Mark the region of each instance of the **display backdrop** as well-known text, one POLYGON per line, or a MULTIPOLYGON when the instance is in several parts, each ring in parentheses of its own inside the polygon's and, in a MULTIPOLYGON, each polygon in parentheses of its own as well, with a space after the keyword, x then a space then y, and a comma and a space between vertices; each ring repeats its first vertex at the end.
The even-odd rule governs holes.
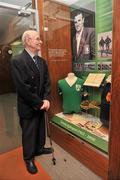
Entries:
MULTIPOLYGON (((111 71, 112 64, 111 66, 112 58, 112 1, 110 0, 100 0, 94 1, 96 0, 91 1, 91 6, 94 7, 92 10, 88 10, 90 5, 88 2, 88 0, 86 0, 83 7, 83 4, 82 7, 82 11, 84 11, 85 16, 84 21, 84 25, 85 27, 94 28, 95 30, 95 57, 92 59, 85 59, 84 56, 80 59, 82 60, 76 59, 75 61, 73 52, 73 71, 79 76, 81 76, 85 78, 88 74, 90 72, 105 72, 107 76, 111 71), (104 41, 100 42, 100 41, 102 37, 104 41)), ((77 11, 78 7, 78 6, 73 5, 73 6, 71 9, 71 16, 72 20, 71 27, 71 40, 73 44, 73 37, 75 34, 74 16, 73 16, 75 11, 77 11)), ((85 41, 84 43, 86 47, 86 51, 87 50, 87 46, 86 43, 91 43, 90 42, 90 39, 88 42, 85 41)), ((81 3, 81 1, 80 0, 79 3, 79 7, 81 3)), ((91 49, 88 49, 88 54, 90 50, 91 49)), ((73 51, 73 47, 72 45, 72 49, 73 51)), ((78 9, 81 10, 81 8, 78 9)))

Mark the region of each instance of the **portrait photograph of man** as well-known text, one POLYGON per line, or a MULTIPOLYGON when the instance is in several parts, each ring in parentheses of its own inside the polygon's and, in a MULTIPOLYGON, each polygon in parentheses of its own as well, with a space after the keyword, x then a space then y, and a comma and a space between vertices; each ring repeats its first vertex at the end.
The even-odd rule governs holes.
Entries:
POLYGON ((83 63, 90 60, 94 60, 95 58, 95 12, 93 12, 89 10, 81 8, 80 9, 76 9, 71 12, 72 25, 71 30, 71 34, 72 48, 72 52, 73 62, 83 63))

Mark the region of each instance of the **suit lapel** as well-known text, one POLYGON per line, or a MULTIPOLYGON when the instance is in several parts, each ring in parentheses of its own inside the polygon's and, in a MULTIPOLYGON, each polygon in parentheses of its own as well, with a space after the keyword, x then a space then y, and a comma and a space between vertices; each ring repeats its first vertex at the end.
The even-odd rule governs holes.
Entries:
POLYGON ((39 72, 39 70, 36 66, 32 58, 30 58, 28 64, 29 68, 33 70, 32 71, 36 72, 34 73, 39 72))
POLYGON ((38 63, 39 68, 40 80, 40 85, 39 85, 41 88, 41 84, 43 77, 43 63, 40 58, 39 56, 38 63))
POLYGON ((85 44, 86 34, 85 28, 84 28, 82 33, 80 42, 79 46, 79 50, 77 54, 77 56, 78 56, 83 53, 83 49, 85 44))
POLYGON ((73 41, 73 48, 74 56, 78 55, 77 54, 77 43, 76 36, 74 36, 73 41))
MULTIPOLYGON (((39 75, 40 80, 39 82, 39 86, 41 89, 41 84, 43 77, 43 64, 39 56, 38 63, 39 69, 37 68, 32 58, 30 56, 28 60, 27 62, 29 67, 33 72, 34 70, 34 73, 39 75)), ((29 54, 27 55, 31 56, 29 54)))
POLYGON ((34 62, 30 55, 24 50, 23 53, 24 56, 27 56, 25 58, 25 62, 26 62, 30 69, 36 73, 36 72, 40 72, 39 71, 34 62))

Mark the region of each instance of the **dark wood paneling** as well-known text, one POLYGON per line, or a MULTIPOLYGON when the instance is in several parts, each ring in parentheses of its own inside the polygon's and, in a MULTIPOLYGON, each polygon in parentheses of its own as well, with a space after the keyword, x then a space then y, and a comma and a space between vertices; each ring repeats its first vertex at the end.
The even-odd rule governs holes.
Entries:
POLYGON ((111 117, 110 132, 109 151, 109 179, 112 180, 119 180, 120 178, 120 1, 118 0, 114 0, 113 3, 113 50, 112 69, 112 94, 111 113, 111 117))
POLYGON ((108 161, 107 154, 106 156, 101 153, 101 152, 97 150, 87 143, 81 140, 76 138, 62 129, 53 124, 51 124, 52 139, 68 152, 78 160, 85 165, 94 172, 105 180, 106 179, 107 179, 108 161))
POLYGON ((58 94, 57 88, 57 84, 58 80, 66 77, 69 71, 70 73, 72 69, 71 42, 71 36, 70 25, 71 27, 70 20, 70 11, 69 7, 56 3, 52 1, 43 1, 44 7, 44 9, 42 9, 43 6, 41 1, 38 1, 38 5, 40 21, 40 31, 41 37, 43 41, 42 55, 47 61, 49 68, 51 78, 52 88, 52 93, 51 110, 51 114, 54 114, 59 112, 62 111, 61 103, 61 99, 58 94), (47 31, 43 31, 46 30, 43 28, 47 27, 48 29, 47 31))
POLYGON ((58 94, 57 85, 58 80, 66 77, 69 71, 70 73, 71 71, 71 48, 70 43, 71 45, 70 38, 70 22, 65 22, 65 20, 59 20, 61 19, 54 20, 48 19, 48 24, 47 24, 49 32, 48 31, 48 36, 46 36, 47 40, 47 48, 48 56, 47 54, 48 60, 48 64, 49 66, 52 83, 52 99, 51 110, 51 114, 54 114, 59 112, 62 110, 61 105, 61 100, 58 94), (55 52, 57 53, 52 55, 52 52, 56 53, 55 52), (63 27, 63 23, 65 24, 63 27), (61 28, 58 28, 59 27, 61 28))

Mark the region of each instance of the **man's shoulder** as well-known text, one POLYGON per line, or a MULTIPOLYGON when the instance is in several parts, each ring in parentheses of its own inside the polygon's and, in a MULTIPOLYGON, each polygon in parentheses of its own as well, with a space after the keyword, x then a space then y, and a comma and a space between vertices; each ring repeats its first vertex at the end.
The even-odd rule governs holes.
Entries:
POLYGON ((65 78, 63 79, 59 79, 58 82, 59 84, 65 82, 65 78))
POLYGON ((20 61, 21 57, 20 53, 19 55, 16 55, 11 58, 11 61, 12 63, 16 63, 20 61))
POLYGON ((21 54, 14 55, 11 59, 11 64, 16 65, 17 65, 21 66, 23 63, 24 65, 24 63, 26 60, 25 56, 23 52, 19 53, 21 54))
POLYGON ((20 59, 24 56, 24 53, 22 52, 16 55, 13 55, 12 59, 16 61, 20 59))
POLYGON ((90 32, 94 32, 95 30, 95 28, 93 27, 84 27, 83 31, 90 32))
POLYGON ((86 26, 83 30, 83 35, 86 37, 90 37, 94 38, 95 36, 95 28, 87 27, 86 26))

